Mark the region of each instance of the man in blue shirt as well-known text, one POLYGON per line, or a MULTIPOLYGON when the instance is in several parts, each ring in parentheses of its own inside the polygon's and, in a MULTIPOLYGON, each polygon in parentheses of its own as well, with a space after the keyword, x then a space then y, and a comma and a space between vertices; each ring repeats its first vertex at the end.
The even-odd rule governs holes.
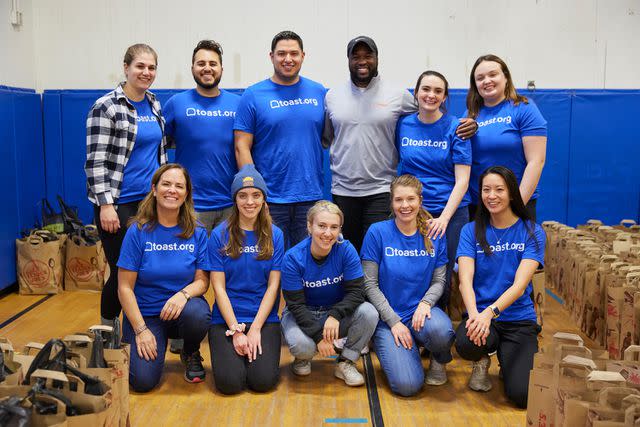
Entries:
POLYGON ((277 34, 272 40, 270 57, 274 68, 273 76, 247 88, 241 99, 234 124, 235 150, 238 167, 253 163, 264 178, 269 189, 268 203, 273 221, 284 232, 285 248, 292 247, 306 236, 306 213, 315 201, 322 198, 322 157, 321 136, 324 123, 324 97, 326 90, 322 85, 299 75, 305 55, 301 37, 292 31, 284 31, 277 34))
POLYGON ((176 162, 181 164, 188 170, 193 182, 193 198, 198 219, 209 232, 230 214, 232 202, 230 195, 230 188, 233 177, 237 171, 234 153, 233 124, 240 97, 218 87, 223 72, 222 61, 222 48, 217 42, 210 40, 201 40, 193 50, 191 71, 196 84, 195 88, 174 95, 164 106, 167 136, 176 144, 176 162))

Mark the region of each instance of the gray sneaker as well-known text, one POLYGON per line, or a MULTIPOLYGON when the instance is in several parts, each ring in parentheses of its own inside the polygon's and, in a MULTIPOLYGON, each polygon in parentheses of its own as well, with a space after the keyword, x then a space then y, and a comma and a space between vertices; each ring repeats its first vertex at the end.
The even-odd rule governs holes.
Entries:
POLYGON ((295 358, 291 366, 294 374, 300 376, 306 376, 310 375, 311 371, 311 360, 304 360, 295 358))
POLYGON ((355 365, 352 361, 347 360, 338 362, 335 369, 334 374, 337 378, 344 380, 348 386, 359 386, 365 383, 364 377, 360 374, 355 365))
POLYGON ((442 364, 438 362, 433 358, 431 358, 430 365, 427 371, 425 380, 426 384, 436 386, 445 384, 447 381, 446 364, 442 364))
POLYGON ((475 391, 488 391, 492 389, 492 385, 488 375, 488 371, 491 363, 489 356, 485 356, 476 362, 473 362, 472 372, 468 384, 469 388, 475 391))

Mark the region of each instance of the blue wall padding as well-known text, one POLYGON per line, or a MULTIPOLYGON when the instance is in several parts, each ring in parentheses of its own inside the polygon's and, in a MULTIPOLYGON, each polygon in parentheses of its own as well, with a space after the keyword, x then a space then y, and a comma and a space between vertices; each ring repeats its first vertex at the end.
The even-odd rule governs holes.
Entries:
POLYGON ((40 198, 44 196, 44 154, 43 150, 41 96, 30 90, 1 87, 0 92, 0 115, 3 119, 0 123, 0 157, 3 163, 0 173, 0 180, 3 184, 3 199, 0 214, 0 290, 16 282, 15 255, 15 240, 19 235, 21 230, 32 227, 38 216, 40 198))
POLYGON ((614 223, 625 217, 637 220, 640 194, 640 140, 636 127, 640 113, 640 91, 592 91, 578 92, 573 100, 572 107, 568 191, 568 202, 567 217, 569 223, 582 223, 590 218, 598 218, 607 223, 614 223))

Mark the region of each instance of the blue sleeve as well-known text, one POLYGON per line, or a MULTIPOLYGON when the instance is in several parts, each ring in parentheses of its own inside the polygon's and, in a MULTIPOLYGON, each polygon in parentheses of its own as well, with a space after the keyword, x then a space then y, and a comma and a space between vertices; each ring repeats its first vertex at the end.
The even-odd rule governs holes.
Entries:
POLYGON ((173 137, 175 133, 175 122, 174 101, 174 97, 171 97, 167 102, 163 110, 163 114, 165 119, 165 135, 173 137))
POLYGON ((220 239, 223 229, 219 228, 215 228, 211 233, 208 243, 207 247, 208 257, 209 262, 208 267, 210 271, 215 271, 224 272, 223 255, 221 250, 223 246, 220 239))
POLYGON ((283 234, 281 230, 277 227, 273 225, 273 251, 274 249, 272 260, 271 271, 280 271, 282 267, 282 263, 284 255, 284 243, 283 234))
POLYGON ((535 226, 534 233, 534 237, 528 236, 525 246, 525 249, 523 254, 522 259, 531 259, 539 262, 541 266, 544 266, 544 255, 546 240, 546 235, 543 230, 538 224, 534 224, 535 226))
POLYGON ((380 234, 374 224, 374 225, 370 227, 365 236, 362 246, 360 256, 362 260, 372 261, 377 263, 378 265, 382 262, 381 257, 382 243, 380 238, 380 234))
POLYGON ((528 104, 521 103, 517 109, 518 111, 518 125, 521 136, 547 136, 547 123, 540 112, 538 108, 530 99, 528 104))
POLYGON ((449 130, 449 140, 451 144, 452 158, 454 165, 458 164, 465 165, 472 165, 472 157, 471 144, 470 140, 463 140, 456 135, 456 129, 458 125, 458 120, 454 117, 452 121, 451 127, 449 130))
POLYGON ((250 90, 245 90, 238 105, 234 122, 234 130, 237 130, 253 134, 255 134, 256 122, 255 100, 253 94, 250 90))
POLYGON ((436 256, 436 268, 440 267, 447 264, 449 260, 448 261, 447 248, 447 237, 445 234, 441 239, 437 239, 438 245, 436 256))
POLYGON ((344 247, 343 260, 343 268, 344 280, 348 281, 360 278, 364 276, 360 259, 355 248, 349 241, 343 243, 344 247))
POLYGON ((462 229, 456 255, 456 261, 459 257, 464 256, 476 259, 476 242, 474 233, 475 231, 475 222, 472 222, 465 225, 462 229))
POLYGON ((196 269, 208 271, 209 267, 208 253, 207 246, 208 246, 207 235, 206 229, 202 227, 196 227, 195 234, 196 232, 196 241, 198 253, 196 263, 196 269))
MULTIPOLYGON (((124 269, 132 271, 139 271, 144 250, 144 249, 141 245, 140 238, 140 234, 142 231, 138 229, 138 225, 134 223, 128 228, 121 247, 120 254, 117 266, 124 269)), ((117 274, 117 272, 112 272, 112 274, 117 274)))
POLYGON ((283 291, 298 291, 303 289, 302 282, 302 274, 294 257, 292 251, 288 251, 284 257, 281 273, 281 287, 283 291))

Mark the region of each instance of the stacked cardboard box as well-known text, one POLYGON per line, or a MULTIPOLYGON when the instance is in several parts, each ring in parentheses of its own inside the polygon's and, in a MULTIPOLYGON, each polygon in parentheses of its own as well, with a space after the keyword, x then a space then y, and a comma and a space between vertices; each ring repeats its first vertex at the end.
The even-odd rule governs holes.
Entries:
MULTIPOLYGON (((559 332, 554 335, 552 347, 535 355, 533 368, 530 373, 527 418, 527 425, 546 426, 582 426, 586 425, 633 426, 640 422, 640 382, 636 383, 623 375, 631 370, 640 368, 640 361, 610 362, 607 351, 586 348, 580 336, 574 334, 559 332)), ((640 352, 640 347, 634 346, 627 356, 631 357, 631 353, 640 352)))
POLYGON ((604 225, 599 220, 590 220, 585 224, 574 228, 552 221, 542 223, 547 235, 546 262, 545 275, 547 285, 563 298, 572 318, 591 339, 608 350, 610 359, 620 360, 628 346, 640 343, 640 227, 630 220, 623 220, 621 224, 613 227, 604 225))

